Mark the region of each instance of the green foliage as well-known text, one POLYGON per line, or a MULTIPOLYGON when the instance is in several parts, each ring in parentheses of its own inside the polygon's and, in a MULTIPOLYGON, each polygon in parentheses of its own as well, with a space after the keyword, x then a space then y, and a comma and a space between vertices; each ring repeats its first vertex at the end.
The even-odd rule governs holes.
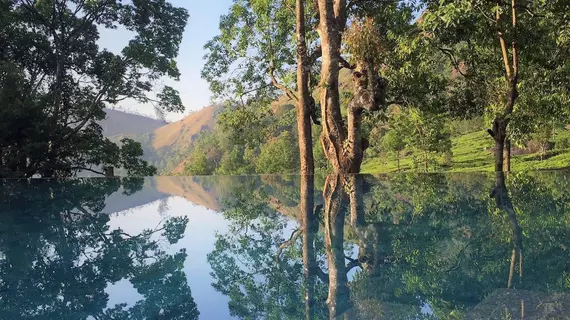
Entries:
POLYGON ((213 173, 212 168, 206 157, 206 155, 200 152, 192 152, 190 163, 186 164, 184 169, 184 173, 188 175, 208 175, 213 173))
POLYGON ((433 162, 432 156, 438 154, 450 154, 452 146, 450 130, 445 116, 440 114, 431 114, 420 110, 416 108, 411 108, 406 110, 395 109, 389 119, 390 128, 384 136, 382 140, 382 145, 388 152, 394 152, 397 156, 399 171, 400 165, 400 152, 406 148, 414 153, 412 156, 415 162, 422 163, 427 172, 430 161, 433 162))
POLYGON ((0 36, 3 48, 0 54, 0 99, 2 103, 0 122, 0 176, 29 177, 37 173, 45 177, 70 176, 82 170, 96 171, 94 167, 120 164, 130 174, 152 174, 155 170, 139 159, 141 147, 128 139, 119 147, 102 137, 101 128, 96 122, 105 117, 104 106, 116 104, 125 99, 133 99, 141 103, 156 102, 158 107, 166 111, 183 111, 177 91, 167 86, 152 100, 147 94, 154 90, 153 83, 163 77, 178 79, 179 75, 175 60, 188 15, 185 9, 174 7, 169 2, 147 0, 130 3, 119 1, 90 1, 68 0, 61 1, 1 1, 0 36), (133 33, 133 37, 122 51, 114 53, 98 48, 99 29, 122 27, 133 33))
POLYGON ((256 169, 258 173, 273 174, 279 173, 284 174, 293 173, 298 171, 298 161, 299 163, 298 149, 294 147, 295 143, 294 137, 288 132, 284 131, 279 136, 262 147, 259 157, 256 162, 256 169))
MULTIPOLYGON (((511 2, 493 2, 464 0, 458 1, 440 1, 424 0, 425 10, 421 17, 419 24, 424 33, 429 35, 427 41, 444 53, 452 64, 457 84, 448 90, 452 93, 454 103, 468 107, 465 114, 476 115, 485 113, 489 125, 494 119, 507 117, 510 121, 508 129, 509 138, 520 146, 545 125, 560 122, 564 123, 568 121, 569 86, 559 80, 568 76, 568 68, 564 58, 568 53, 567 31, 568 22, 564 15, 570 8, 567 1, 520 1, 518 4, 516 28, 511 26, 511 2), (497 32, 497 27, 508 46, 516 42, 518 59, 517 68, 518 94, 512 114, 507 107, 507 96, 506 73, 497 32), (503 15, 502 21, 497 23, 496 13, 503 15)), ((507 50, 505 59, 511 61, 513 48, 507 50)))
POLYGON ((269 83, 270 79, 269 70, 273 68, 275 77, 284 85, 290 87, 294 86, 293 79, 296 53, 294 45, 295 14, 290 8, 294 8, 294 3, 290 0, 285 1, 265 0, 238 0, 233 2, 227 14, 222 16, 220 20, 220 35, 216 36, 205 45, 206 55, 206 62, 201 76, 209 82, 211 90, 215 95, 233 100, 237 102, 247 95, 256 100, 270 101, 278 97, 277 88, 269 83))

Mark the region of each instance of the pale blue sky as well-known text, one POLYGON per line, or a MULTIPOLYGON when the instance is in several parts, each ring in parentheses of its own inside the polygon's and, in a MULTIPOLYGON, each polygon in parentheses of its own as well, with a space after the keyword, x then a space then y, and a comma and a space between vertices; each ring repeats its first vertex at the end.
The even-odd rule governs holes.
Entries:
MULTIPOLYGON (((227 13, 233 0, 169 0, 174 5, 186 8, 190 15, 180 48, 179 56, 177 60, 181 75, 180 82, 166 82, 180 91, 181 97, 186 109, 185 114, 167 114, 167 120, 174 121, 180 119, 189 113, 209 105, 211 97, 207 82, 200 78, 200 72, 204 63, 203 59, 204 53, 203 47, 205 43, 219 33, 219 24, 220 16, 227 13)), ((114 51, 121 50, 132 36, 124 30, 116 30, 112 31, 102 30, 99 45, 114 51)), ((118 109, 124 109, 155 117, 152 106, 139 104, 130 101, 122 104, 118 109)))

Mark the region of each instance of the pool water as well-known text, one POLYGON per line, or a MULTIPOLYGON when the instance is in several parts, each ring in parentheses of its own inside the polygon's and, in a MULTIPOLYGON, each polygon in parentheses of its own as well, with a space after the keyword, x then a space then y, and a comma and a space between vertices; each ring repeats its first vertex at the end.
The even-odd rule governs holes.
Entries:
POLYGON ((369 176, 332 176, 169 177, 101 179, 0 181, 0 319, 398 319, 570 319, 570 172, 547 172, 499 174, 400 174, 369 176))

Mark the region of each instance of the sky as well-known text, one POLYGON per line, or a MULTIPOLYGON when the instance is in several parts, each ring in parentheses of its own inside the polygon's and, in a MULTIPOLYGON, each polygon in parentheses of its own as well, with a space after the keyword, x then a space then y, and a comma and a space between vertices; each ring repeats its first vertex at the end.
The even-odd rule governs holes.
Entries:
MULTIPOLYGON (((203 57, 205 53, 203 47, 210 39, 219 34, 219 24, 220 16, 227 13, 233 0, 169 0, 173 5, 186 8, 190 15, 184 34, 177 60, 178 67, 181 73, 180 82, 165 81, 165 83, 174 87, 180 92, 181 98, 186 110, 184 114, 167 114, 165 118, 169 121, 176 121, 191 113, 209 105, 211 101, 211 94, 206 81, 201 78, 200 73, 204 62, 203 57)), ((132 36, 128 31, 120 30, 100 30, 99 46, 115 52, 120 51, 128 42, 132 36)), ((118 105, 117 109, 155 117, 154 108, 150 105, 142 105, 133 101, 126 101, 122 104, 118 105)))

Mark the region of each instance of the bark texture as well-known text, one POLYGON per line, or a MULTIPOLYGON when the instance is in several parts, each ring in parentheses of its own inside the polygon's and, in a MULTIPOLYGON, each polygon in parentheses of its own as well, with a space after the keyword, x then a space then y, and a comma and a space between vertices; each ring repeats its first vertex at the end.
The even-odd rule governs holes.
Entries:
POLYGON ((301 175, 310 175, 314 174, 314 162, 312 142, 312 129, 311 118, 314 108, 314 101, 310 95, 309 86, 309 77, 310 67, 308 59, 306 36, 305 9, 305 0, 296 0, 296 15, 297 45, 297 84, 298 90, 297 113, 298 139, 300 155, 300 163, 301 175))
POLYGON ((362 114, 364 110, 376 111, 385 105, 385 97, 386 81, 379 76, 372 63, 365 61, 358 62, 359 71, 353 71, 354 96, 348 107, 346 123, 342 117, 339 93, 339 74, 341 66, 354 70, 357 66, 352 66, 341 57, 342 35, 346 27, 347 4, 345 0, 317 0, 320 21, 318 31, 321 40, 322 54, 321 87, 321 114, 323 126, 321 141, 325 155, 331 165, 333 171, 340 174, 360 172, 364 152, 368 146, 368 142, 361 137, 361 128, 362 114))
MULTIPOLYGON (((517 21, 517 0, 511 0, 511 15, 512 21, 510 27, 510 32, 512 39, 510 47, 510 53, 503 33, 504 16, 501 10, 497 10, 496 15, 497 32, 503 61, 505 70, 506 88, 506 95, 503 110, 496 115, 493 124, 493 129, 488 131, 495 141, 495 171, 497 172, 505 170, 510 171, 510 140, 508 143, 509 149, 507 158, 505 159, 503 149, 504 151, 507 137, 507 128, 517 99, 519 95, 518 90, 518 44, 517 21), (507 163, 503 163, 506 159, 507 163)), ((500 7, 504 4, 501 0, 496 3, 500 7)))

